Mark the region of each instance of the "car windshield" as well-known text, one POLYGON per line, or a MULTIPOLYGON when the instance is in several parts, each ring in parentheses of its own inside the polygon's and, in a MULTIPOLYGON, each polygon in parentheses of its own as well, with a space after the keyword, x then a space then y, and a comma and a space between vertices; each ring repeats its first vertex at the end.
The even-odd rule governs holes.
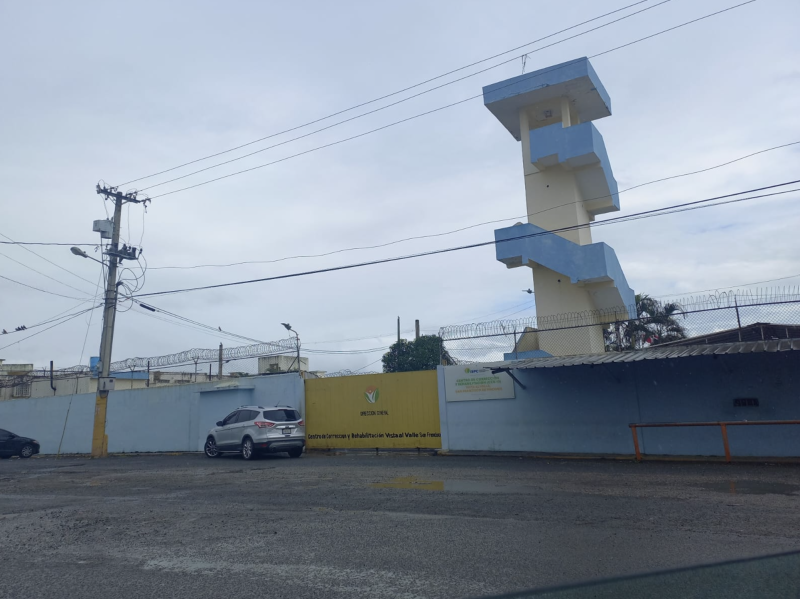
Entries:
POLYGON ((265 410, 263 413, 263 417, 267 420, 274 422, 288 422, 300 420, 300 415, 298 411, 293 409, 274 409, 272 410, 265 410))

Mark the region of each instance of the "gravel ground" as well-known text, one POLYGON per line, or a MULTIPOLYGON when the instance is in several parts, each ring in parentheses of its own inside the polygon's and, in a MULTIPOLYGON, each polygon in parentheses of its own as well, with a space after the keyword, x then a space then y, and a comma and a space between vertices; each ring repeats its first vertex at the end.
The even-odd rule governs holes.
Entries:
POLYGON ((349 598, 358 597, 447 598, 470 597, 800 549, 800 466, 741 465, 525 459, 493 457, 442 457, 389 454, 385 455, 304 456, 301 460, 270 456, 250 463, 233 456, 212 460, 196 455, 113 457, 105 460, 41 458, 0 462, 0 597, 74 598, 137 597, 211 598, 235 597, 349 598))

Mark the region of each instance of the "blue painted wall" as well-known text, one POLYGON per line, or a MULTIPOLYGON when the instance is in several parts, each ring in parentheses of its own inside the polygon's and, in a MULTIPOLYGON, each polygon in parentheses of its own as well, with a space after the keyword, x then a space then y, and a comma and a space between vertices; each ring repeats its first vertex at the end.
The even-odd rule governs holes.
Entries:
MULTIPOLYGON (((109 396, 106 431, 109 441, 108 450, 113 453, 179 451, 201 451, 207 431, 234 409, 242 405, 290 405, 305 414, 303 380, 296 374, 277 375, 224 380, 222 384, 238 383, 239 388, 223 388, 216 382, 110 392, 109 396)), ((39 440, 42 454, 56 453, 61 435, 65 430, 61 453, 90 453, 95 397, 93 393, 80 395, 0 401, 0 427, 39 440)))
MULTIPOLYGON (((442 366, 439 373, 441 426, 443 449, 454 451, 511 451, 596 454, 633 454, 634 448, 628 423, 737 420, 777 420, 800 419, 800 352, 702 356, 599 366, 580 366, 513 371, 527 389, 516 388, 516 399, 452 402, 445 401, 442 366), (760 407, 733 407, 736 397, 758 397, 760 407)), ((653 455, 724 455, 719 427, 690 428, 642 429, 640 439, 642 452, 653 455)), ((797 426, 729 427, 730 446, 733 456, 800 456, 800 431, 797 426)))
POLYGON ((64 436, 61 453, 91 453, 91 447, 95 401, 95 393, 77 395, 0 401, 0 427, 20 435, 36 439, 41 445, 41 453, 57 453, 63 432, 64 436))
MULTIPOLYGON (((527 223, 495 230, 496 250, 496 259, 509 265, 527 265, 529 260, 569 277, 572 283, 611 280, 619 291, 622 305, 632 308, 635 304, 635 294, 628 284, 618 259, 613 249, 605 243, 600 242, 582 246, 554 234, 548 234, 546 229, 527 223)), ((631 317, 635 317, 635 313, 631 312, 631 317)))

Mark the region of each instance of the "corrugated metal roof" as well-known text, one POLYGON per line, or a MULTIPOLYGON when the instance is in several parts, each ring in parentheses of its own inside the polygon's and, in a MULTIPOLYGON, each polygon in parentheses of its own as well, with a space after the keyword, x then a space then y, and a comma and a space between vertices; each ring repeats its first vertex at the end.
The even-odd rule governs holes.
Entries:
POLYGON ((568 366, 634 362, 644 360, 678 358, 703 355, 744 354, 766 352, 800 351, 800 339, 781 339, 777 340, 756 341, 703 345, 656 347, 634 351, 554 357, 533 358, 500 362, 485 366, 490 367, 508 367, 516 369, 549 368, 568 366))

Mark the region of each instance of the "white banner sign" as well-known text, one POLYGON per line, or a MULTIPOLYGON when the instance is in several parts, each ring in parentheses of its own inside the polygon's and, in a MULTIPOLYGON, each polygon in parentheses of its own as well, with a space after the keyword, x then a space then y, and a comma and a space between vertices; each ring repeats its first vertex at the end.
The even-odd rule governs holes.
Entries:
POLYGON ((451 366, 445 367, 445 384, 446 402, 458 401, 505 399, 515 399, 515 393, 513 379, 506 373, 491 374, 491 371, 480 366, 451 366))

